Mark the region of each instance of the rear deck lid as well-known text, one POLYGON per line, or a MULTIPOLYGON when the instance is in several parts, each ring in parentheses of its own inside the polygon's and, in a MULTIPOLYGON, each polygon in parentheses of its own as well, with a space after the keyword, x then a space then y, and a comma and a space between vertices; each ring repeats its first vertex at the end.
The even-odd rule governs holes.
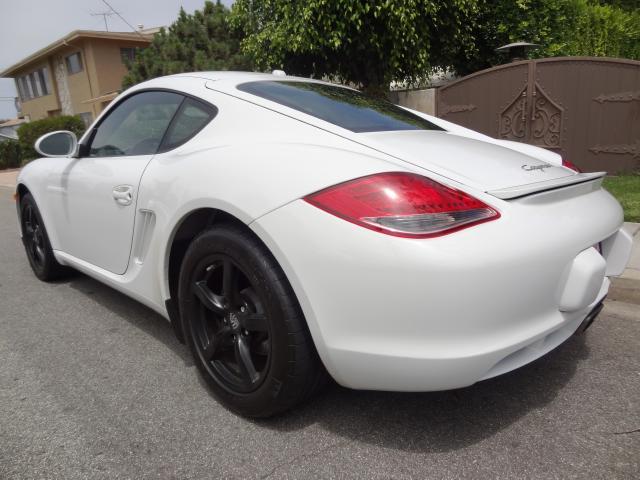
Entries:
MULTIPOLYGON (((502 199, 518 193, 507 190, 528 185, 542 185, 547 188, 556 181, 572 183, 580 180, 575 172, 562 166, 559 157, 552 153, 519 144, 509 145, 487 137, 471 136, 449 130, 426 118, 382 100, 366 96, 354 90, 322 82, 289 78, 241 82, 232 89, 233 95, 281 113, 381 152, 413 165, 472 188, 488 192, 501 192, 502 199)), ((207 88, 225 90, 224 85, 207 82, 207 88)), ((526 191, 533 193, 537 187, 533 186, 526 191)))
POLYGON ((572 171, 559 165, 555 165, 509 148, 481 140, 441 131, 412 131, 377 132, 360 134, 366 136, 367 144, 376 149, 412 164, 469 186, 489 192, 555 181, 560 179, 564 182, 578 176, 572 171))

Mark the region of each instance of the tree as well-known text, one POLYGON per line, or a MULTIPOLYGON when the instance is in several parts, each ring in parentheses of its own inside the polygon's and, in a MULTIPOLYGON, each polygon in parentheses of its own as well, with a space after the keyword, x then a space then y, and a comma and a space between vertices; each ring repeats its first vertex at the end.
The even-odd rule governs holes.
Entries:
POLYGON ((476 50, 471 52, 463 50, 453 57, 452 67, 458 74, 463 75, 505 62, 505 56, 495 51, 496 48, 509 43, 520 41, 526 41, 540 45, 542 56, 553 56, 553 46, 557 44, 557 38, 567 34, 567 23, 570 12, 567 6, 569 0, 479 0, 479 12, 472 25, 472 35, 475 41, 476 50))
POLYGON ((572 33, 559 48, 560 54, 567 55, 582 55, 616 57, 640 60, 640 5, 636 4, 635 9, 630 8, 631 2, 610 2, 592 3, 587 0, 571 0, 574 11, 572 33), (618 6, 607 5, 603 3, 617 4, 618 6))
POLYGON ((251 64, 247 57, 240 53, 240 42, 242 37, 239 32, 230 29, 227 20, 229 10, 217 0, 215 4, 207 0, 202 11, 195 11, 192 15, 188 14, 181 8, 178 18, 172 25, 156 34, 150 46, 139 52, 134 61, 128 64, 129 71, 123 81, 123 89, 148 79, 171 74, 192 71, 217 70, 251 70, 251 64))
POLYGON ((477 12, 477 0, 397 0, 375 1, 345 0, 310 0, 302 1, 280 0, 237 0, 233 6, 230 21, 233 26, 243 30, 246 36, 242 43, 243 50, 253 59, 258 68, 267 70, 281 68, 290 73, 306 76, 335 78, 355 85, 370 93, 380 95, 387 91, 391 80, 412 83, 434 68, 451 65, 453 55, 474 50, 470 21, 477 12))
POLYGON ((626 9, 606 4, 629 5, 634 1, 560 0, 479 0, 479 13, 472 25, 472 35, 475 39, 476 51, 461 49, 451 66, 460 74, 466 74, 504 62, 506 58, 494 49, 505 44, 521 40, 539 44, 540 48, 531 52, 533 57, 545 57, 579 55, 590 56, 604 56, 640 59, 640 9, 626 9))
POLYGON ((592 0, 597 3, 604 5, 609 5, 621 8, 629 11, 634 10, 638 11, 640 8, 640 3, 636 0, 592 0))

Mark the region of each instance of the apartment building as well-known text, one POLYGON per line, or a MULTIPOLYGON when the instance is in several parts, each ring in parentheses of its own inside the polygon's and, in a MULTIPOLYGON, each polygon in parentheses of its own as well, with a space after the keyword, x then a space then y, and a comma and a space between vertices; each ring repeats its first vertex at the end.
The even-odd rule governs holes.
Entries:
POLYGON ((127 71, 125 61, 134 58, 138 50, 149 45, 156 29, 137 32, 113 32, 78 30, 71 33, 23 59, 0 73, 1 78, 14 78, 19 97, 19 115, 31 120, 60 115, 80 115, 86 124, 90 123, 110 102, 120 92, 122 80, 127 71))

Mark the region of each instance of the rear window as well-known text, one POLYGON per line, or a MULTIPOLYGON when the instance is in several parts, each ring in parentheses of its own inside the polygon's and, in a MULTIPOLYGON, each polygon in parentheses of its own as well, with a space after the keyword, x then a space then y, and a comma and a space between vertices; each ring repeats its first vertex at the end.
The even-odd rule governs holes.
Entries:
POLYGON ((290 81, 260 81, 240 84, 237 89, 294 109, 326 121, 354 132, 369 132, 411 130, 444 130, 434 124, 383 99, 374 98, 348 88, 317 83, 290 81))

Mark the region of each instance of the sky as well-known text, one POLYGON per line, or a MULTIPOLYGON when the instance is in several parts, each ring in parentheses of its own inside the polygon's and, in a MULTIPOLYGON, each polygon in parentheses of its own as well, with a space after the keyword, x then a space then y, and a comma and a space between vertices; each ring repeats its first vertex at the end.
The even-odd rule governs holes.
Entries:
MULTIPOLYGON (((71 32, 79 29, 104 31, 105 27, 103 17, 90 15, 109 11, 108 7, 100 0, 0 0, 0 71, 16 63, 29 55, 71 32)), ((204 6, 204 0, 107 0, 110 5, 133 26, 143 24, 145 28, 170 25, 176 18, 181 6, 189 13, 204 6)), ((13 100, 6 101, 6 97, 12 98, 17 95, 13 79, 0 79, 0 119, 16 117, 13 100)), ((117 15, 112 15, 106 19, 110 31, 132 31, 117 15)), ((230 5, 233 0, 223 0, 222 4, 230 5)))

